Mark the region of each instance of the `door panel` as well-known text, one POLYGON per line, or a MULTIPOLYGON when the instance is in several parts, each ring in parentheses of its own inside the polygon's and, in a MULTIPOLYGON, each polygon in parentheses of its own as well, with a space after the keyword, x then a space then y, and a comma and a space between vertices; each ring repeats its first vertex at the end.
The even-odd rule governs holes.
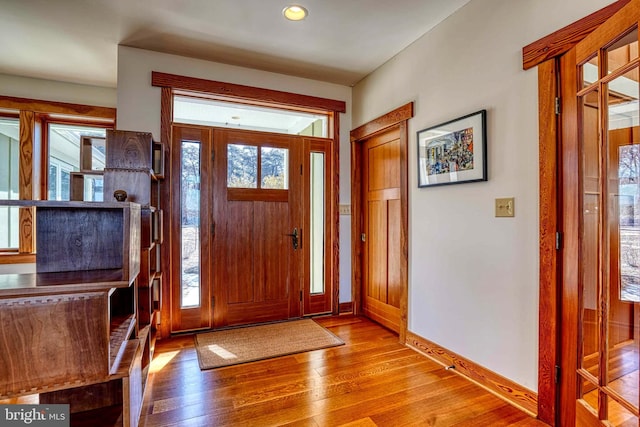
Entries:
POLYGON ((302 230, 303 214, 300 201, 302 176, 299 138, 255 132, 216 129, 214 135, 214 161, 215 179, 213 184, 215 204, 213 219, 215 223, 215 233, 212 264, 214 273, 214 327, 287 319, 300 316, 301 266, 303 259, 300 241, 302 230), (272 148, 278 148, 279 161, 287 161, 283 171, 269 155, 273 152, 272 148), (293 229, 297 232, 298 246, 294 247, 293 229), (239 158, 234 157, 239 146, 243 151, 239 158), (238 174, 229 168, 237 168, 238 174))
POLYGON ((640 262, 640 173, 638 129, 640 122, 640 90, 638 82, 638 36, 637 25, 640 18, 640 0, 632 1, 582 41, 562 59, 562 88, 568 107, 563 113, 563 191, 565 201, 578 195, 578 210, 569 209, 570 204, 564 203, 563 220, 567 242, 579 242, 579 251, 563 256, 563 294, 562 305, 563 377, 561 383, 562 406, 568 410, 561 415, 562 425, 638 425, 640 401, 638 314, 640 295, 640 262), (573 145, 573 135, 577 136, 578 146, 573 145))
POLYGON ((401 274, 401 233, 400 144, 399 130, 396 128, 365 141, 362 146, 363 174, 363 228, 365 232, 365 239, 363 253, 363 285, 362 308, 365 315, 399 333, 400 325, 400 303, 402 295, 401 274))

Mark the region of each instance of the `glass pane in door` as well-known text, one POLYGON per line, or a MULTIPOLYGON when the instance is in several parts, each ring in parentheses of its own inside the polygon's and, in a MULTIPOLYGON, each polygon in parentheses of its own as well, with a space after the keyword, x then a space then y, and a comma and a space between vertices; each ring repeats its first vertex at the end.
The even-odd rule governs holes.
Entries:
POLYGON ((200 271, 201 260, 200 252, 200 179, 201 147, 199 142, 182 141, 181 158, 181 254, 181 308, 196 307, 200 305, 200 288, 201 284, 200 271))
MULTIPOLYGON (((582 330, 581 367, 596 378, 600 376, 599 363, 598 298, 600 289, 601 271, 599 262, 600 236, 600 214, 601 196, 599 188, 600 179, 598 118, 600 113, 599 104, 599 91, 593 91, 583 97, 582 114, 583 118, 582 141, 582 199, 583 203, 582 216, 581 263, 582 299, 581 304, 582 330)), ((585 387, 584 393, 588 392, 591 387, 585 387)))
MULTIPOLYGON (((627 64, 632 60, 638 57, 638 32, 637 27, 622 36, 621 38, 606 49, 607 67, 608 74, 609 73, 627 64)), ((634 74, 635 78, 635 81, 638 81, 637 75, 637 71, 636 69, 634 74)))
POLYGON ((640 383, 638 376, 639 354, 636 322, 639 297, 640 255, 640 224, 636 219, 640 197, 639 185, 640 167, 638 131, 639 119, 639 89, 637 68, 611 81, 608 85, 607 99, 608 137, 608 179, 605 185, 610 203, 607 218, 610 245, 609 252, 610 262, 604 298, 607 321, 607 352, 607 366, 606 385, 618 395, 608 397, 609 401, 619 401, 616 405, 609 404, 609 419, 613 420, 617 407, 638 408, 640 383))
POLYGON ((324 153, 316 152, 312 152, 310 162, 310 225, 311 241, 310 270, 311 274, 310 281, 310 290, 311 294, 319 294, 324 293, 325 289, 325 262, 324 264, 325 253, 324 249, 325 245, 325 157, 324 153))

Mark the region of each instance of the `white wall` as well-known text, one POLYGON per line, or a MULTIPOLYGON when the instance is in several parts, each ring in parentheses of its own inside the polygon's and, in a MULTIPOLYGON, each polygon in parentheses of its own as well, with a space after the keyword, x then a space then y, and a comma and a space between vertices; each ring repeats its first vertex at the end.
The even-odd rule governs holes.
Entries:
POLYGON ((0 95, 50 101, 72 103, 106 107, 116 107, 116 88, 111 88, 76 84, 4 74, 0 74, 0 95))
MULTIPOLYGON (((160 140, 160 111, 161 89, 151 86, 151 72, 155 71, 270 89, 345 101, 347 113, 340 116, 340 203, 350 203, 350 157, 349 134, 351 127, 351 88, 349 87, 223 64, 121 46, 118 50, 117 120, 119 129, 152 132, 155 139, 160 140)), ((350 232, 350 216, 340 216, 340 302, 351 301, 350 232)))
POLYGON ((608 4, 610 0, 473 0, 468 4, 354 87, 353 98, 353 128, 410 101, 415 101, 415 116, 409 124, 409 330, 465 357, 530 389, 537 391, 538 320, 538 182, 537 71, 522 71, 522 47, 608 4), (417 189, 416 131, 481 109, 488 109, 488 182, 417 189), (494 198, 515 196, 515 218, 494 218, 494 198))

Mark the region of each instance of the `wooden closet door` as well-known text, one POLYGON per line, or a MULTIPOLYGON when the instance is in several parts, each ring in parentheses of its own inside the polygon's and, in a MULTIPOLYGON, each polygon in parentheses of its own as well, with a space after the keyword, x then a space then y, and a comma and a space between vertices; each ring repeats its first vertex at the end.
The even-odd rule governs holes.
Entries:
POLYGON ((400 306, 402 294, 401 269, 401 222, 402 218, 401 199, 401 158, 400 135, 398 126, 390 130, 366 140, 362 146, 363 229, 364 229, 362 309, 365 315, 396 332, 400 331, 400 306))

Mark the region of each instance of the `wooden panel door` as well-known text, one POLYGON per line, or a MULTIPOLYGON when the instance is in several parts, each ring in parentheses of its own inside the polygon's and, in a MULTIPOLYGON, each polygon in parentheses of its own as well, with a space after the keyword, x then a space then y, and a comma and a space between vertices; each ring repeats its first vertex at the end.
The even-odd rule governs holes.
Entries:
POLYGON ((303 256, 302 245, 306 237, 303 232, 302 163, 300 138, 266 133, 216 129, 214 135, 213 224, 214 241, 211 262, 214 279, 214 327, 279 320, 301 316, 302 287, 301 276, 303 256))
POLYGON ((401 201, 401 152, 399 128, 393 129, 372 137, 362 144, 362 207, 364 239, 362 278, 362 310, 365 315, 396 332, 400 331, 400 304, 402 295, 401 274, 401 220, 402 216, 401 201))
POLYGON ((560 425, 601 426, 638 425, 640 402, 639 356, 640 250, 640 143, 638 128, 640 121, 640 102, 638 42, 638 22, 640 18, 640 0, 633 0, 567 53, 561 61, 563 111, 562 172, 562 226, 566 235, 563 251, 562 282, 562 360, 560 425))

